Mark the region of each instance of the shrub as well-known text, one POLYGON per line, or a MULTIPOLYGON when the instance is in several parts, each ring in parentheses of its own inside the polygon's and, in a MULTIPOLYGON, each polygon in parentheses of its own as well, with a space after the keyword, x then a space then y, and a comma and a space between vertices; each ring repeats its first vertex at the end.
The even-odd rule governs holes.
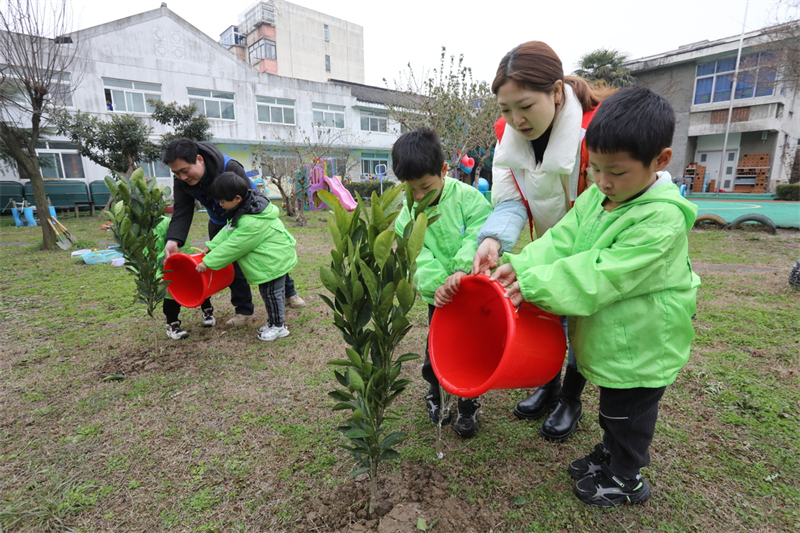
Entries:
POLYGON ((800 201, 800 184, 781 184, 776 187, 776 200, 785 201, 800 201))
MULTIPOLYGON (((381 194, 381 185, 379 181, 375 180, 376 181, 360 182, 352 182, 344 185, 349 192, 355 196, 357 194, 362 198, 371 198, 373 192, 379 195, 381 194)), ((388 180, 384 180, 383 185, 383 190, 388 191, 397 185, 396 183, 388 180)))

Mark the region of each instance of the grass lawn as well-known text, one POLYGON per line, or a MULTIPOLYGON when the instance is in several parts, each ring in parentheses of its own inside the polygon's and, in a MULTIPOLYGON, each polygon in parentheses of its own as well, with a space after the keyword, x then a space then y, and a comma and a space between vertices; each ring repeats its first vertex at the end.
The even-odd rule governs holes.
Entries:
MULTIPOLYGON (((308 307, 286 311, 290 337, 269 344, 256 339, 256 328, 267 320, 256 290, 256 323, 240 328, 224 327, 233 313, 226 290, 214 297, 218 326, 203 329, 199 310, 184 310, 181 317, 190 337, 182 342, 165 338, 160 310, 156 322, 159 350, 153 348, 153 325, 141 304, 133 304, 134 278, 121 267, 82 265, 63 251, 40 252, 41 228, 16 228, 7 216, 0 223, 0 532, 254 532, 415 531, 418 517, 438 533, 591 531, 738 532, 800 531, 800 293, 786 284, 790 268, 800 256, 800 232, 783 230, 774 236, 753 227, 741 231, 693 230, 689 235, 693 265, 701 278, 692 358, 662 401, 650 467, 643 471, 654 492, 646 504, 602 511, 576 500, 565 464, 589 452, 602 436, 597 420, 597 388, 589 383, 584 394, 585 419, 576 435, 560 445, 546 442, 537 435, 541 421, 518 421, 511 412, 524 391, 490 391, 481 400, 480 433, 469 441, 459 439, 449 427, 443 430, 444 459, 436 459, 436 432, 426 415, 422 398, 427 388, 419 373, 421 360, 406 364, 405 371, 415 382, 395 406, 401 419, 392 425, 410 436, 398 449, 403 459, 383 465, 381 520, 365 520, 366 482, 348 477, 354 463, 338 445, 346 442, 335 429, 344 418, 327 395, 336 382, 326 361, 344 357, 344 345, 319 294, 325 291, 318 278, 319 266, 328 262, 330 242, 324 213, 310 213, 308 226, 290 229, 297 238, 300 262, 292 274, 308 307)), ((111 245, 111 234, 100 230, 101 218, 61 218, 83 249, 111 245)), ((403 352, 423 352, 427 326, 426 305, 418 300, 410 319, 414 327, 404 342, 403 352)), ((196 245, 205 241, 205 215, 197 213, 190 237, 196 245)))

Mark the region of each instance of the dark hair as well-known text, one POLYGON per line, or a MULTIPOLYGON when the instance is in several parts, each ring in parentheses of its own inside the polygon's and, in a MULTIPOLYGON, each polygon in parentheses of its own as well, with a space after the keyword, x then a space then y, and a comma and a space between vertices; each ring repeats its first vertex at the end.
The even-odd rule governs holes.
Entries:
POLYGON ((392 166, 394 173, 401 182, 412 181, 428 175, 440 175, 444 164, 444 158, 439 137, 434 130, 427 128, 419 128, 419 129, 407 132, 401 135, 394 144, 392 148, 392 166))
POLYGON ((209 193, 211 197, 218 200, 232 201, 237 195, 244 198, 250 186, 246 179, 232 172, 223 172, 214 179, 209 189, 209 193))
POLYGON ((495 78, 492 84, 492 91, 496 96, 501 86, 511 81, 528 90, 549 93, 553 92, 556 81, 570 84, 584 111, 590 111, 611 92, 607 88, 599 89, 592 86, 584 79, 573 76, 564 76, 562 64, 560 59, 549 45, 543 42, 537 41, 530 41, 517 46, 505 55, 499 64, 495 78))
POLYGON ((190 164, 195 164, 198 154, 198 147, 195 141, 185 138, 179 138, 173 140, 168 143, 162 155, 162 162, 167 165, 180 158, 190 164))
POLYGON ((647 165, 665 149, 671 146, 675 128, 675 114, 669 101, 661 95, 643 87, 632 87, 620 90, 604 101, 593 117, 586 132, 586 145, 589 150, 605 154, 627 152, 631 158, 647 165))

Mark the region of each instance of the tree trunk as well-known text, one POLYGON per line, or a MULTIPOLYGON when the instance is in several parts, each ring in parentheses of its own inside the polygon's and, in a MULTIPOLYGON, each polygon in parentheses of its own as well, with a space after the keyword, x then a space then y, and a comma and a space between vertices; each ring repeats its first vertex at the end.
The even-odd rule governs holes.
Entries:
POLYGON ((50 250, 54 248, 56 243, 56 237, 53 228, 47 222, 50 214, 48 202, 43 180, 39 166, 37 161, 28 161, 24 167, 30 179, 36 210, 39 217, 39 223, 42 229, 42 250, 50 250))
POLYGON ((378 463, 377 459, 372 457, 370 467, 370 498, 369 505, 367 513, 368 519, 372 519, 374 514, 377 500, 377 471, 378 463))

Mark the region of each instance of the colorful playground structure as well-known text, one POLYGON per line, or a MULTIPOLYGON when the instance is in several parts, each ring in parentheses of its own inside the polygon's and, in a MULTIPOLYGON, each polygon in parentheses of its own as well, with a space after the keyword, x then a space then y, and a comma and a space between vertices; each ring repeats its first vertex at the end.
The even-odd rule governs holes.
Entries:
MULTIPOLYGON (((314 211, 329 209, 329 207, 322 201, 317 193, 322 189, 329 192, 338 198, 341 204, 346 210, 351 211, 357 207, 357 203, 349 191, 343 185, 341 179, 337 176, 329 177, 326 172, 326 168, 330 173, 330 160, 325 161, 318 161, 310 170, 310 186, 308 190, 308 196, 310 200, 310 209, 314 211)), ((307 177, 309 173, 307 167, 307 177)))

